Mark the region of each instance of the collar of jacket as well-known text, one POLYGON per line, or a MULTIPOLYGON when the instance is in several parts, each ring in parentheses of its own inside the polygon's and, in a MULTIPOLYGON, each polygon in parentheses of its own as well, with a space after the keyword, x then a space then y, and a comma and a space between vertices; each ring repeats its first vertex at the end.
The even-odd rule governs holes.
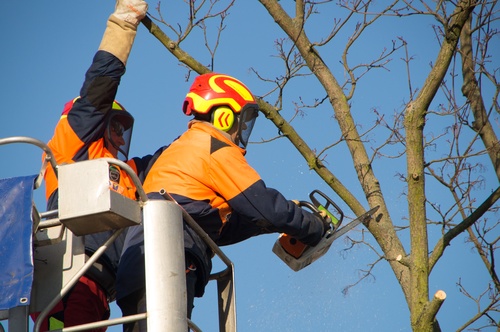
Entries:
POLYGON ((231 146, 236 148, 244 155, 246 154, 246 150, 242 148, 235 144, 229 134, 218 129, 210 123, 205 121, 197 120, 191 120, 188 124, 188 129, 192 129, 204 131, 213 137, 217 139, 230 145, 231 146))

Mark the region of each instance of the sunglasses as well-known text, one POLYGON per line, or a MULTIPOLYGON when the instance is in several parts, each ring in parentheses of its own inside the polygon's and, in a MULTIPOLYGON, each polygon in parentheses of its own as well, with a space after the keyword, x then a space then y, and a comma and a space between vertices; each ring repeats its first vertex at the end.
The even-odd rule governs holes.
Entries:
POLYGON ((115 120, 112 120, 110 126, 111 124, 111 130, 112 130, 119 136, 123 136, 124 130, 124 126, 119 122, 115 120))

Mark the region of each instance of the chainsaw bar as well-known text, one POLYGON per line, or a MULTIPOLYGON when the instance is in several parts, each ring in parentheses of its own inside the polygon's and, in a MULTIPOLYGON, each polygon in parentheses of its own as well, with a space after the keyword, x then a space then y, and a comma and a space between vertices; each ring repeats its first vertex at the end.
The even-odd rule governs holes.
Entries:
POLYGON ((333 232, 333 234, 328 237, 327 238, 329 243, 333 242, 335 240, 343 235, 355 227, 362 223, 363 223, 372 218, 372 216, 379 208, 378 204, 377 206, 364 213, 346 225, 333 232))
POLYGON ((337 230, 330 231, 324 235, 321 241, 315 247, 308 247, 300 257, 295 257, 285 250, 278 240, 274 244, 272 251, 294 271, 298 271, 309 265, 324 255, 329 249, 334 241, 360 224, 368 221, 379 208, 379 206, 376 206, 337 230))

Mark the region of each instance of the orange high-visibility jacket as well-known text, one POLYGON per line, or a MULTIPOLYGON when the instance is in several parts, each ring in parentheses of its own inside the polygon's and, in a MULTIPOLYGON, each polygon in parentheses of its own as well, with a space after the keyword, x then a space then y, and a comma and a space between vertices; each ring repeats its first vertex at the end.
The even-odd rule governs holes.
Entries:
MULTIPOLYGON (((125 65, 116 57, 107 51, 98 51, 95 55, 92 63, 86 74, 84 83, 80 92, 81 97, 66 103, 60 119, 56 126, 53 136, 48 144, 55 157, 57 164, 63 164, 99 158, 115 158, 107 149, 104 144, 104 135, 106 128, 106 122, 107 112, 111 110, 121 77, 125 72, 125 65)), ((49 164, 45 175, 46 187, 46 196, 49 201, 49 208, 57 208, 57 200, 53 202, 58 185, 56 176, 49 164)), ((116 191, 125 196, 132 199, 136 198, 136 188, 128 174, 122 170, 118 187, 116 191)), ((141 177, 152 157, 149 155, 144 157, 128 160, 127 164, 141 177)))
MULTIPOLYGON (((66 164, 84 160, 88 160, 100 158, 116 158, 108 150, 105 146, 103 137, 105 129, 104 114, 100 114, 101 120, 96 123, 94 119, 96 111, 89 111, 80 105, 77 100, 74 104, 72 100, 66 104, 60 119, 55 128, 53 138, 47 143, 53 153, 57 164, 66 164)), ((119 185, 116 191, 125 196, 135 200, 136 188, 129 176, 126 172, 121 171, 119 185)), ((45 177, 46 185, 46 198, 49 199, 58 186, 57 179, 53 171, 52 167, 48 167, 45 177)), ((137 174, 137 169, 134 161, 130 160, 126 163, 133 168, 137 174)))
MULTIPOLYGON (((111 109, 121 77, 125 72, 125 67, 121 61, 111 53, 104 51, 98 51, 95 55, 92 63, 86 74, 84 83, 80 93, 81 97, 66 103, 60 119, 56 126, 53 136, 48 144, 55 157, 56 164, 72 163, 80 161, 105 157, 114 158, 104 145, 104 135, 106 128, 106 115, 111 109)), ((58 203, 57 179, 51 166, 49 164, 45 174, 47 205, 48 210, 57 209, 58 203)), ((136 199, 136 189, 129 175, 124 171, 120 169, 120 177, 117 192, 131 199, 136 199)), ((138 175, 142 181, 149 163, 154 157, 150 155, 144 157, 131 159, 127 163, 138 175)), ((86 249, 93 253, 109 236, 106 232, 85 236, 86 249)), ((109 248, 103 258, 107 255, 110 259, 111 269, 116 269, 121 251, 121 243, 117 240, 113 245, 117 247, 114 251, 109 248)))
POLYGON ((323 224, 319 218, 297 206, 291 201, 285 199, 277 190, 267 187, 256 171, 249 165, 244 156, 246 151, 233 143, 227 135, 206 122, 190 121, 188 130, 170 145, 160 156, 152 167, 144 183, 146 193, 157 192, 164 189, 191 215, 218 245, 232 244, 263 233, 282 232, 295 236, 304 243, 314 245, 318 243, 324 231, 323 224))

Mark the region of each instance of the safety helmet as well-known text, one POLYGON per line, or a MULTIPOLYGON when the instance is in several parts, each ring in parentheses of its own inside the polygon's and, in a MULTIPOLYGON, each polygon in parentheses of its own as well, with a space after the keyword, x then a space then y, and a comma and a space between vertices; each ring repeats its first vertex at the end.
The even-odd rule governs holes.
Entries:
MULTIPOLYGON (((105 143, 107 140, 117 151, 115 158, 125 161, 128 160, 128 156, 134 120, 133 116, 128 112, 125 109, 119 102, 113 100, 112 106, 110 111, 108 111, 104 120, 105 124, 103 135, 103 138, 106 137, 105 143), (119 141, 118 141, 112 137, 120 137, 119 141), (111 134, 114 132, 117 136, 111 134)), ((65 104, 63 112, 63 115, 67 114, 74 107, 72 106, 80 100, 80 95, 65 104)))
POLYGON ((258 105, 255 98, 247 87, 240 81, 230 76, 217 73, 208 73, 196 77, 185 99, 183 106, 183 112, 187 115, 191 115, 203 119, 209 119, 219 129, 227 132, 232 128, 234 121, 238 123, 237 143, 243 148, 246 147, 251 132, 258 113, 258 105))

